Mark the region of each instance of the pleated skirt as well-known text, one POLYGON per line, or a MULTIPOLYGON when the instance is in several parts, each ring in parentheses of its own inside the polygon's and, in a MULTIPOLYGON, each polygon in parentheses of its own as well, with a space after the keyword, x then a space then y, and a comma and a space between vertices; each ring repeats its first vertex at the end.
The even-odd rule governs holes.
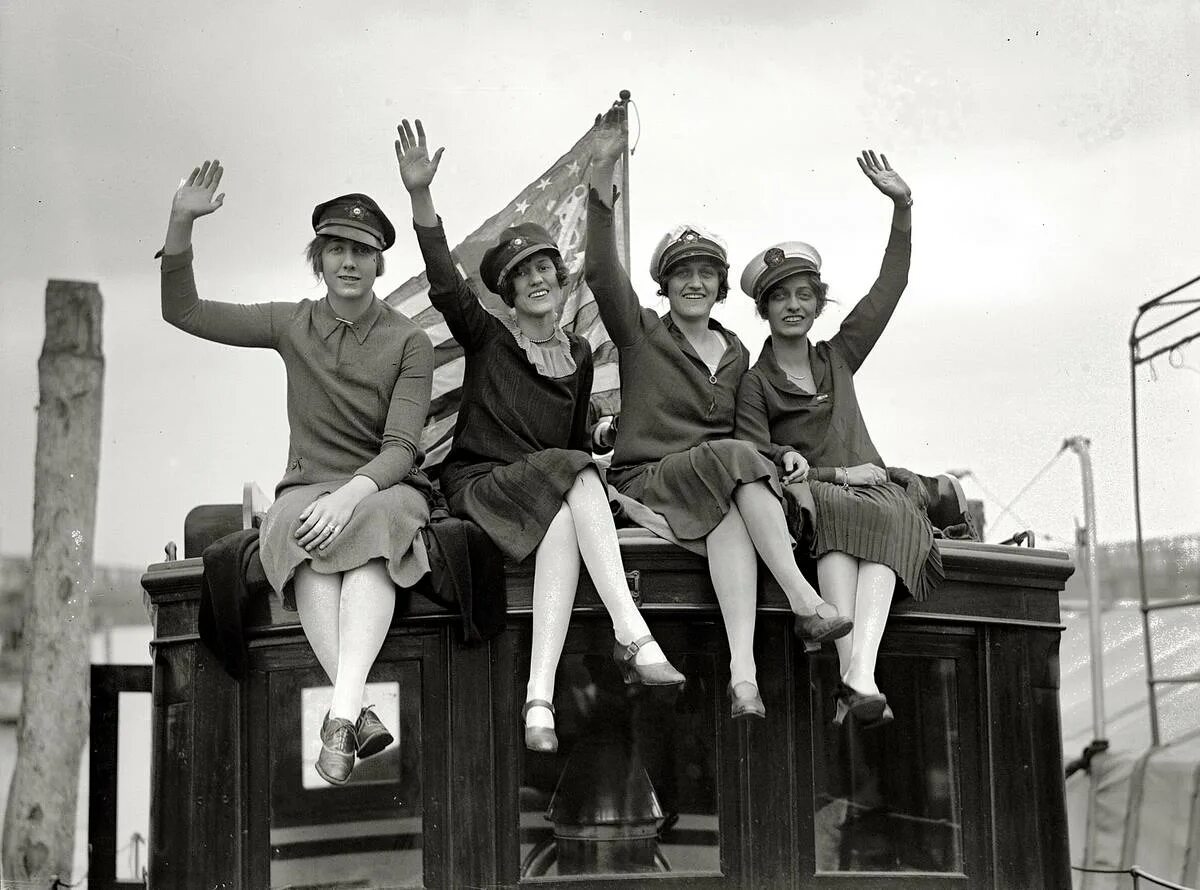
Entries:
POLYGON ((762 480, 767 482, 776 496, 782 499, 783 493, 774 464, 744 440, 719 439, 697 445, 684 452, 669 455, 655 462, 609 471, 608 480, 620 493, 635 500, 664 517, 676 537, 685 541, 705 538, 720 522, 729 511, 734 490, 740 485, 762 480))
POLYGON ((431 484, 422 472, 412 473, 404 482, 369 495, 358 504, 344 528, 326 550, 307 551, 296 542, 295 531, 300 527, 299 514, 322 493, 335 490, 349 480, 343 479, 289 488, 280 495, 270 507, 260 531, 260 556, 267 579, 287 610, 296 611, 293 584, 296 567, 308 562, 315 571, 325 574, 341 573, 359 567, 376 558, 384 558, 390 576, 398 587, 411 587, 430 570, 425 543, 420 531, 428 522, 431 484))
MULTIPOLYGON (((892 569, 908 594, 918 601, 925 600, 943 581, 944 573, 939 550, 935 547, 932 526, 924 513, 919 511, 900 486, 890 482, 881 485, 844 487, 830 483, 811 481, 810 486, 814 508, 811 553, 817 559, 829 552, 840 551, 860 559, 885 565, 892 569)), ((795 513, 789 511, 789 521, 794 522, 795 513)), ((793 527, 793 534, 800 540, 799 530, 793 527)))
POLYGON ((475 521, 506 556, 515 561, 522 561, 536 549, 562 505, 566 495, 583 469, 595 464, 590 455, 578 450, 552 448, 532 453, 511 464, 478 465, 449 469, 441 476, 441 484, 451 514, 475 521))

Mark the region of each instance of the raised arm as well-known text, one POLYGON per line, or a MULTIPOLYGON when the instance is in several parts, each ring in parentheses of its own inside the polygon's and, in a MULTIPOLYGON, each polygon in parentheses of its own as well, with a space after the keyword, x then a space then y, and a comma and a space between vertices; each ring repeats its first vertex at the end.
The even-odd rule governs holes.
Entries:
POLYGON ((477 350, 499 328, 499 322, 484 309, 473 290, 456 268, 440 219, 435 210, 430 188, 437 171, 444 148, 440 148, 430 157, 422 121, 416 119, 414 128, 406 119, 397 127, 398 137, 395 141, 395 150, 401 178, 411 200, 415 230, 426 267, 431 302, 442 314, 455 338, 468 352, 477 350))
POLYGON ((876 156, 875 151, 864 151, 857 162, 864 174, 881 193, 893 202, 891 230, 879 275, 869 291, 847 316, 831 343, 846 359, 853 372, 858 370, 885 329, 907 284, 911 257, 911 190, 897 172, 892 169, 885 155, 876 156))
POLYGON ((225 193, 216 193, 224 171, 218 160, 206 161, 182 179, 173 199, 164 245, 159 254, 162 258, 160 282, 162 318, 175 327, 202 338, 235 346, 268 347, 274 345, 271 304, 230 304, 199 299, 193 272, 192 232, 195 220, 214 212, 222 206, 225 193))
POLYGON ((597 116, 593 139, 595 148, 589 176, 590 181, 585 254, 585 279, 596 300, 603 323, 614 343, 619 347, 636 343, 643 337, 640 302, 618 257, 616 242, 614 211, 615 197, 613 183, 616 161, 623 154, 626 138, 624 127, 626 111, 623 105, 616 104, 602 116, 597 116))

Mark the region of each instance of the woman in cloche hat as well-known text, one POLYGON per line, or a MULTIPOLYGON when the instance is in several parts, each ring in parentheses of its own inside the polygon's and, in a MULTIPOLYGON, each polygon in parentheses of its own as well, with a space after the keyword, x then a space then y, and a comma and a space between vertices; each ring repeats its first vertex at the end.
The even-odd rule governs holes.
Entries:
POLYGON ((808 333, 827 303, 828 285, 821 280, 821 255, 805 242, 785 242, 763 250, 746 266, 740 286, 755 301, 759 315, 769 322, 771 333, 756 363, 743 380, 738 394, 737 433, 777 461, 798 451, 813 468, 797 467, 783 480, 799 482, 807 476, 814 516, 808 517, 815 529, 793 528, 796 537, 811 540, 822 594, 855 620, 853 633, 836 641, 841 676, 834 722, 841 724, 848 716, 865 727, 884 725, 894 717, 874 678, 877 654, 898 578, 917 600, 922 600, 942 581, 942 566, 929 521, 899 485, 889 481, 886 466, 870 438, 856 398, 853 376, 880 337, 907 284, 911 253, 911 190, 885 157, 865 150, 857 163, 872 184, 894 204, 891 232, 878 279, 830 340, 811 344, 808 333))
POLYGON ((821 599, 796 566, 782 504, 782 491, 775 467, 750 444, 733 438, 735 392, 749 364, 747 351, 736 335, 711 318, 712 307, 728 293, 728 265, 724 245, 698 226, 681 226, 666 235, 653 254, 650 273, 671 306, 662 317, 641 305, 617 256, 613 220, 612 171, 625 146, 623 105, 617 104, 598 120, 589 199, 585 274, 605 325, 620 353, 622 410, 608 482, 664 520, 677 540, 708 553, 709 571, 726 626, 731 653, 729 693, 732 717, 766 716, 758 691, 753 650, 759 556, 780 584, 796 616, 795 633, 805 641, 821 642, 849 633, 853 622, 821 599))
POLYGON ((433 355, 430 339, 419 326, 375 297, 372 287, 384 267, 383 252, 394 242, 394 229, 378 205, 362 193, 340 196, 315 207, 312 218, 314 236, 306 251, 314 276, 324 281, 327 293, 317 301, 234 304, 199 299, 192 271, 191 235, 194 221, 221 208, 224 195, 216 193, 224 170, 217 161, 205 162, 182 181, 174 197, 161 262, 161 300, 164 320, 190 334, 228 345, 274 349, 282 358, 286 372, 290 438, 287 467, 261 530, 260 553, 266 576, 286 608, 297 610, 306 636, 334 689, 322 728, 316 770, 330 784, 346 783, 356 760, 382 752, 394 739, 363 699, 367 675, 388 632, 395 604, 395 585, 411 587, 429 568, 419 531, 428 521, 430 483, 421 472, 420 436, 430 401, 433 355))
POLYGON ((505 230, 483 256, 479 273, 485 285, 502 298, 512 315, 500 319, 486 310, 454 264, 430 191, 443 149, 430 156, 421 121, 404 121, 398 129, 396 152, 402 181, 410 195, 416 232, 426 265, 431 300, 466 353, 461 406, 440 481, 452 512, 475 521, 508 557, 519 562, 534 553, 533 632, 530 673, 524 710, 526 747, 535 751, 557 751, 553 702, 554 681, 573 606, 581 558, 614 624, 614 656, 626 683, 675 686, 685 678, 668 663, 631 598, 605 489, 593 464, 587 419, 593 374, 591 347, 583 337, 563 331, 558 322, 569 277, 556 243, 542 227, 525 223, 505 230))

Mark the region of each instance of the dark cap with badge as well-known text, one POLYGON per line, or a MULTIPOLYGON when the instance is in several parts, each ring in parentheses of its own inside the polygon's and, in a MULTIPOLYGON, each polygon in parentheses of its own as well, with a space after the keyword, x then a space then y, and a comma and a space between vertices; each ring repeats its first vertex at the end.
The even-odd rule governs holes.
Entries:
POLYGON ((334 198, 315 206, 312 216, 312 224, 316 234, 343 238, 364 244, 383 252, 395 242, 395 229, 376 202, 366 195, 359 193, 353 193, 334 198))
POLYGON ((489 289, 497 294, 501 293, 500 285, 506 275, 519 263, 535 253, 547 251, 561 258, 561 254, 555 242, 544 228, 534 223, 522 223, 502 231, 497 240, 484 254, 480 264, 480 278, 489 289))
POLYGON ((740 280, 741 289, 749 296, 754 299, 787 277, 799 273, 811 273, 819 276, 821 265, 821 256, 815 248, 805 242, 791 241, 772 246, 756 255, 745 267, 740 280))
POLYGON ((650 273, 653 280, 660 284, 664 275, 676 263, 686 259, 701 257, 713 260, 723 267, 728 269, 727 251, 720 239, 697 226, 685 224, 677 227, 663 236, 653 253, 650 265, 650 273))

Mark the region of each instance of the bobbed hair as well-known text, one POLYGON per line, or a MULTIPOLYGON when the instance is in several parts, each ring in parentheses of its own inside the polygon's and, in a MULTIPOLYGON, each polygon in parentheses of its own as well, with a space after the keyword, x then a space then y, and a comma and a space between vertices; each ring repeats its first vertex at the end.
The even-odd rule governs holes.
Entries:
MULTIPOLYGON (((830 300, 828 296, 829 285, 821 280, 818 274, 814 272, 801 272, 795 274, 806 276, 812 284, 817 296, 817 307, 816 316, 822 314, 830 300)), ((772 287, 759 293, 754 299, 757 313, 761 319, 767 319, 767 306, 771 295, 776 288, 772 287)))
MULTIPOLYGON (((308 244, 305 251, 306 258, 310 265, 314 277, 319 280, 323 277, 322 256, 325 249, 330 243, 336 240, 348 240, 329 235, 316 235, 308 244)), ((385 264, 382 251, 367 247, 374 252, 376 271, 376 276, 384 275, 385 264)))
POLYGON ((506 273, 499 282, 499 294, 503 302, 510 308, 515 307, 515 290, 511 280, 515 274, 529 263, 544 255, 550 257, 555 267, 557 282, 560 288, 566 288, 570 280, 570 274, 563 260, 558 252, 547 249, 535 253, 520 262, 506 273))

